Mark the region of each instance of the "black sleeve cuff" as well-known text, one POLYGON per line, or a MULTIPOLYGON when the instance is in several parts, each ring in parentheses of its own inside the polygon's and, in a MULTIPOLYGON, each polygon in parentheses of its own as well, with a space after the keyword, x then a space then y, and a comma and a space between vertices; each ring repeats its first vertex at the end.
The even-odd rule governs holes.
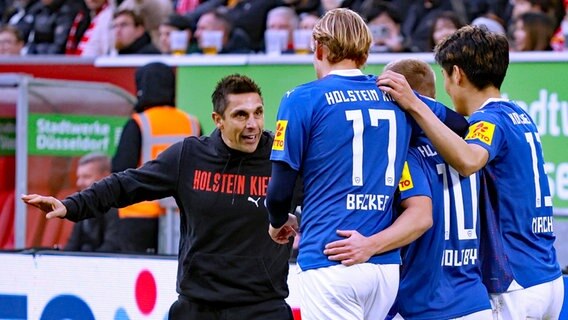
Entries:
POLYGON ((69 221, 77 222, 79 217, 78 213, 79 209, 75 201, 69 198, 65 198, 67 199, 62 200, 63 205, 66 207, 67 211, 65 218, 66 219, 71 220, 69 221))
POLYGON ((271 226, 275 228, 279 228, 283 226, 287 221, 288 219, 288 214, 275 216, 271 214, 269 214, 269 221, 271 226))

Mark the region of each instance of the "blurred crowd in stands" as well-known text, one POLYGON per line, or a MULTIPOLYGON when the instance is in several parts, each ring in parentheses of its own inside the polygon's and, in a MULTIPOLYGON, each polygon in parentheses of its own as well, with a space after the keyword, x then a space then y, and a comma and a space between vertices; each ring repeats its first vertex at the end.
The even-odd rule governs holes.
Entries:
POLYGON ((568 0, 393 0, 389 1, 367 0, 0 0, 0 55, 38 55, 51 54, 96 57, 106 55, 144 54, 257 53, 265 53, 265 30, 284 30, 288 35, 281 49, 282 54, 300 52, 294 47, 296 30, 311 30, 315 22, 325 11, 339 7, 347 7, 360 13, 370 26, 374 37, 372 52, 430 52, 441 39, 466 24, 485 25, 490 31, 504 33, 510 38, 512 51, 563 51, 565 47, 565 36, 568 32, 568 20, 565 16, 568 0))

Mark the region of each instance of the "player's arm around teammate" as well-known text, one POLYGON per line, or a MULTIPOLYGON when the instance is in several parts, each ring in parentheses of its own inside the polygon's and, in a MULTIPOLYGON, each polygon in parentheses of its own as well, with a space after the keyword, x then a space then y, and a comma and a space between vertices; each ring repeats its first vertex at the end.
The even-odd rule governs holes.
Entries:
POLYGON ((345 239, 335 241, 326 245, 324 252, 332 261, 341 261, 342 264, 347 266, 365 262, 372 256, 405 246, 418 238, 432 226, 432 203, 430 198, 425 196, 415 196, 407 199, 401 202, 401 207, 403 211, 391 226, 381 232, 368 236, 364 236, 355 230, 337 230, 337 234, 345 239))
MULTIPOLYGON (((427 105, 416 96, 404 76, 393 71, 388 70, 378 77, 378 84, 380 89, 390 94, 399 104, 403 108, 410 113, 428 137, 445 160, 449 163, 463 176, 468 176, 475 172, 479 171, 488 161, 488 152, 483 148, 479 146, 469 144, 461 137, 446 126, 431 110, 427 105)), ((453 74, 460 74, 460 70, 456 70, 453 74)))

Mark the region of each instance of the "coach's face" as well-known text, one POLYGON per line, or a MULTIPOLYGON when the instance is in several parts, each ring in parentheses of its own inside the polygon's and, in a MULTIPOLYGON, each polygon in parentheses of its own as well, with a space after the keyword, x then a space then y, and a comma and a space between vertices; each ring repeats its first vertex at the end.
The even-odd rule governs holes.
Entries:
POLYGON ((213 119, 217 127, 221 132, 222 138, 226 145, 232 149, 247 153, 251 153, 255 151, 258 145, 264 126, 264 111, 262 99, 258 93, 244 93, 242 94, 228 94, 227 99, 228 103, 223 115, 217 113, 213 113, 213 119))

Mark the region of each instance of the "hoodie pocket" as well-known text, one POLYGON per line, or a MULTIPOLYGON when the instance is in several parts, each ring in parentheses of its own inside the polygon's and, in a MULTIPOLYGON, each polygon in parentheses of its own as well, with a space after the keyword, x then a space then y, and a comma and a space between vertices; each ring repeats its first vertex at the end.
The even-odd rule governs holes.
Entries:
POLYGON ((184 273, 185 274, 179 286, 184 294, 193 299, 214 303, 237 304, 258 302, 278 297, 262 258, 242 256, 196 253, 192 258, 184 273))

